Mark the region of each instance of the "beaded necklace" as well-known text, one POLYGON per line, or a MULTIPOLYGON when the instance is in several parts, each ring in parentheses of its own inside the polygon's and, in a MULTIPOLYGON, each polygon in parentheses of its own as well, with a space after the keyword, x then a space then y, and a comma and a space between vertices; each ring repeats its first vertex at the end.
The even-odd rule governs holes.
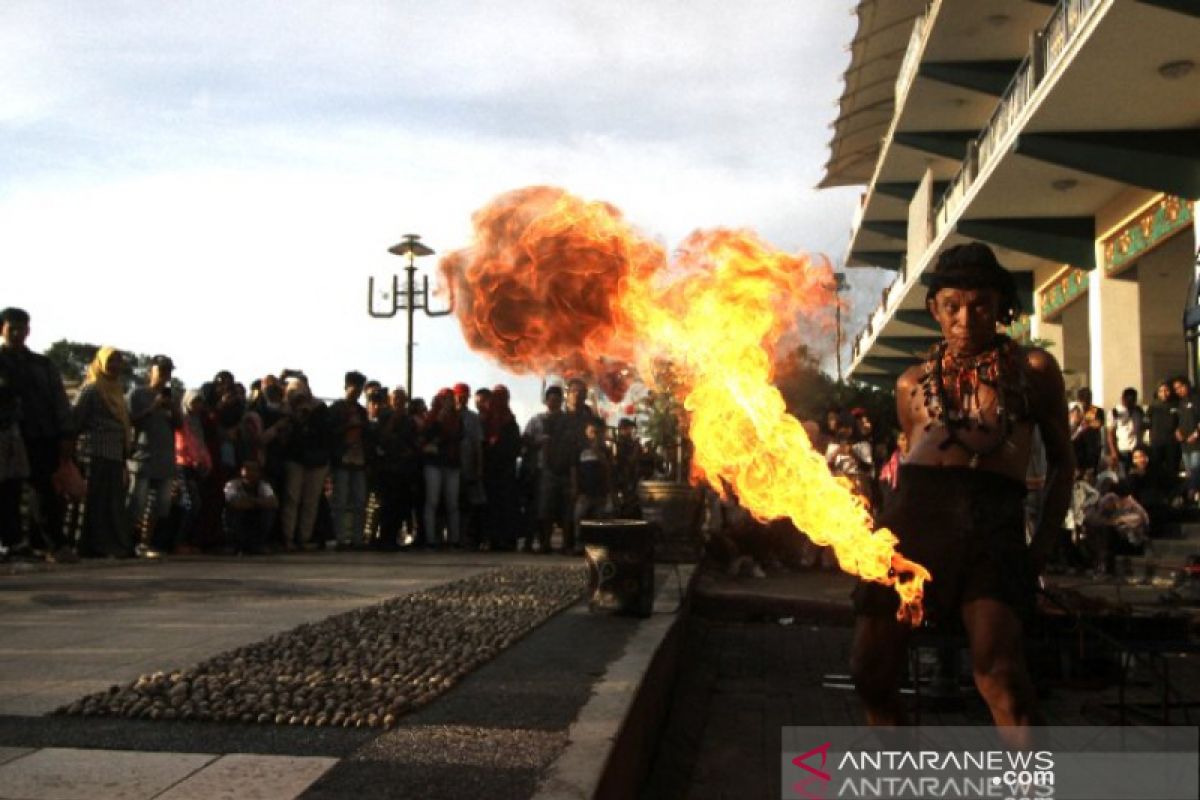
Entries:
POLYGON ((977 467, 980 461, 1011 445, 1010 438, 1019 416, 1007 407, 1010 394, 1015 391, 1028 413, 1025 377, 1017 359, 1020 348, 1007 336, 999 335, 985 350, 972 356, 961 357, 950 354, 947 342, 940 342, 931 352, 925 363, 925 372, 920 380, 924 397, 924 404, 931 421, 925 430, 940 422, 947 430, 947 439, 938 447, 944 450, 956 445, 970 454, 970 467, 977 467), (991 447, 977 448, 960 437, 959 432, 972 429, 985 433, 992 433, 992 428, 977 417, 973 417, 967 412, 971 403, 980 409, 979 386, 988 386, 997 398, 997 418, 1000 433, 991 447))

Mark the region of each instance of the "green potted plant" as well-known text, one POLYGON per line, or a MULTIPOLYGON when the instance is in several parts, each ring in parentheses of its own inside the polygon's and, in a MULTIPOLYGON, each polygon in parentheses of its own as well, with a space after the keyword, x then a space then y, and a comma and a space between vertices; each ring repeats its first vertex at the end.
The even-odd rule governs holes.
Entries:
POLYGON ((643 518, 657 526, 654 551, 656 561, 663 562, 696 562, 702 553, 703 543, 700 534, 700 514, 701 506, 699 490, 688 483, 688 465, 686 439, 686 409, 677 395, 679 384, 670 365, 662 365, 656 376, 656 388, 649 391, 639 404, 642 432, 654 456, 655 477, 639 482, 638 495, 643 518))

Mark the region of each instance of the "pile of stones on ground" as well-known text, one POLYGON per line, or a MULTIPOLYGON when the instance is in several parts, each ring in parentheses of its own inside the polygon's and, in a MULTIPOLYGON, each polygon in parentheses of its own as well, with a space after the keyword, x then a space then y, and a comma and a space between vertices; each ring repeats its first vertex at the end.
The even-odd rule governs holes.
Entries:
POLYGON ((534 568, 514 567, 496 570, 331 617, 216 656, 190 669, 142 676, 126 686, 116 685, 57 709, 58 714, 160 720, 196 720, 288 725, 391 728, 402 715, 427 703, 559 611, 577 601, 586 589, 587 572, 581 567, 534 568))

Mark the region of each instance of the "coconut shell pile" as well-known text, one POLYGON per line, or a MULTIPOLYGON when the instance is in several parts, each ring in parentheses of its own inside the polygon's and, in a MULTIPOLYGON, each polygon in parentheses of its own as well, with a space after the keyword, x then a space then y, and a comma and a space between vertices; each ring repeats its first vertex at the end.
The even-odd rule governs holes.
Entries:
POLYGON ((216 656, 190 669, 142 675, 134 682, 92 694, 56 710, 58 714, 160 720, 193 720, 288 725, 391 728, 401 716, 426 704, 559 611, 579 600, 586 587, 587 571, 579 567, 534 568, 514 567, 496 570, 326 618, 216 656))

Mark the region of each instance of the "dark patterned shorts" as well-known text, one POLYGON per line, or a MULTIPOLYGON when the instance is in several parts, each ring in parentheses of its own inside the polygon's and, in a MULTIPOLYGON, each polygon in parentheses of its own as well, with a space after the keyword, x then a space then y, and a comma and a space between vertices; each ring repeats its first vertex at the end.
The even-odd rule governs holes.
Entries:
MULTIPOLYGON (((925 585, 925 610, 930 622, 953 623, 963 602, 984 597, 1000 600, 1026 620, 1034 609, 1036 582, 1025 537, 1024 501, 1026 489, 1023 484, 1000 474, 961 467, 900 466, 897 493, 876 524, 890 529, 899 539, 898 550, 906 557, 923 565, 932 573, 932 580, 925 585)), ((860 580, 853 592, 855 612, 869 616, 895 615, 899 600, 893 588, 877 583, 860 580)))

